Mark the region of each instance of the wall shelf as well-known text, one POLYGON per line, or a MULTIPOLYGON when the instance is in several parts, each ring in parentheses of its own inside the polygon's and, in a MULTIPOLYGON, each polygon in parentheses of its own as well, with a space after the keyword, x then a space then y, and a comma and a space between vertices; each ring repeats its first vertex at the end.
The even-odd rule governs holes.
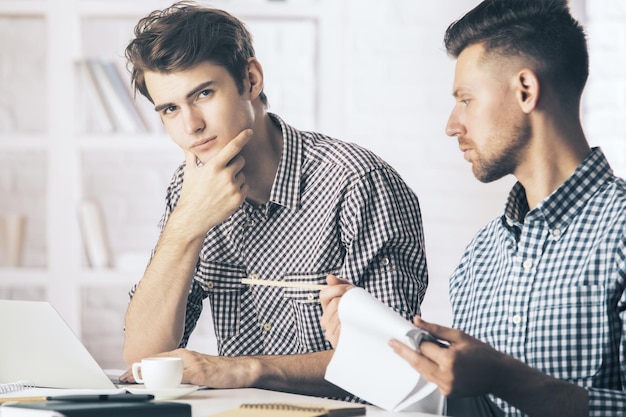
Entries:
MULTIPOLYGON (((80 337, 98 338, 97 330, 105 318, 118 322, 105 324, 117 330, 106 343, 121 348, 123 317, 129 288, 140 278, 158 233, 157 225, 164 207, 164 193, 175 167, 184 160, 183 154, 163 130, 153 129, 145 133, 96 133, 81 124, 93 109, 85 103, 85 75, 79 64, 90 58, 123 62, 123 50, 137 20, 153 9, 167 7, 173 1, 124 0, 0 0, 0 20, 15 41, 0 45, 0 162, 0 186, 11 198, 0 201, 0 215, 21 211, 27 218, 25 252, 22 268, 3 267, 2 247, 0 243, 0 297, 49 300, 80 337), (84 198, 97 199, 105 215, 114 255, 132 254, 116 269, 91 269, 85 255, 77 209, 84 198), (31 87, 24 98, 23 86, 31 87)), ((315 128, 318 120, 318 46, 322 16, 331 16, 327 12, 330 2, 326 0, 273 1, 255 0, 217 0, 209 4, 229 11, 246 21, 254 35, 258 53, 266 57, 264 68, 275 77, 266 81, 272 109, 298 127, 315 128), (294 55, 299 53, 297 74, 291 78, 294 55)), ((106 367, 122 366, 106 357, 96 357, 106 367)), ((82 340, 89 346, 97 347, 98 340, 82 340)))

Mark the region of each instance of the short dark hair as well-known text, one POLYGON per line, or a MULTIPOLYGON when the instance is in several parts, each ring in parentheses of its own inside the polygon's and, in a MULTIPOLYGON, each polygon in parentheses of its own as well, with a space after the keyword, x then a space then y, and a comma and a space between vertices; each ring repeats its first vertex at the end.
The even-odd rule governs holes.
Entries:
POLYGON ((479 43, 483 45, 488 55, 493 53, 503 56, 521 56, 529 59, 537 66, 533 69, 542 81, 547 81, 565 102, 579 101, 589 74, 589 60, 585 33, 583 27, 571 16, 566 0, 485 0, 464 16, 450 25, 445 34, 444 43, 449 56, 457 58, 466 47, 479 43))
MULTIPOLYGON (((144 75, 146 71, 169 73, 189 69, 203 62, 207 62, 224 67, 234 79, 240 94, 243 94, 243 84, 248 66, 248 59, 255 56, 252 38, 244 23, 225 11, 201 6, 191 1, 180 1, 162 10, 156 10, 139 20, 134 30, 135 37, 126 48, 125 53, 131 72, 131 80, 133 88, 152 101, 146 87, 144 75)), ((267 107, 267 98, 262 91, 260 97, 263 104, 267 107)))

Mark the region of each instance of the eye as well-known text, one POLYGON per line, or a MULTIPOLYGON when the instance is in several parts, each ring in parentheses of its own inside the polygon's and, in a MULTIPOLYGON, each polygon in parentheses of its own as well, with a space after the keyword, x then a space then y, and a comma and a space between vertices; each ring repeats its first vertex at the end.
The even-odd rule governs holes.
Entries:
POLYGON ((467 106, 471 101, 470 99, 463 99, 459 100, 459 102, 467 106))
POLYGON ((162 110, 162 114, 165 115, 171 114, 171 113, 175 112, 178 108, 177 106, 168 106, 162 110))
POLYGON ((210 89, 206 89, 201 91, 198 93, 198 98, 202 98, 210 96, 213 92, 214 91, 210 89))

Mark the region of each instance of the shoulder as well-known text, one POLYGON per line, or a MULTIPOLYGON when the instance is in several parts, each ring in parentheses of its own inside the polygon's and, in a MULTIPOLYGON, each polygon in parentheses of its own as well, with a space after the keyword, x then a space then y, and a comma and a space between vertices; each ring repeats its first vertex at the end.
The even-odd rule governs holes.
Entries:
POLYGON ((388 170, 396 174, 389 164, 380 157, 370 150, 354 143, 350 143, 315 132, 301 132, 303 142, 304 162, 331 166, 348 174, 359 177, 376 170, 388 170))
POLYGON ((490 251, 496 248, 497 243, 501 238, 503 233, 506 233, 507 230, 504 224, 507 220, 503 214, 493 219, 479 229, 471 239, 466 248, 466 256, 474 257, 476 250, 480 253, 487 251, 490 251))
POLYGON ((618 177, 613 177, 591 198, 584 211, 585 223, 593 224, 593 228, 598 232, 603 230, 609 233, 624 236, 626 235, 626 181, 618 177))
POLYGON ((614 218, 622 221, 626 221, 626 180, 619 177, 613 176, 603 184, 595 194, 590 199, 588 205, 589 215, 596 215, 600 218, 614 218))

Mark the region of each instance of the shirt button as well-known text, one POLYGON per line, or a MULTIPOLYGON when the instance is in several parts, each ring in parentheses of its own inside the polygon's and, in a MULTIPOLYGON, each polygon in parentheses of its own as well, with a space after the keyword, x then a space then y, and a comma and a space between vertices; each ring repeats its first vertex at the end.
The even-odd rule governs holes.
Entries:
POLYGON ((533 261, 529 259, 528 259, 524 261, 522 265, 525 270, 531 269, 533 265, 533 261))
POLYGON ((252 272, 249 276, 249 278, 254 279, 255 279, 255 280, 259 278, 258 274, 256 272, 252 272))
POLYGON ((273 326, 269 323, 264 323, 263 328, 266 331, 270 331, 272 327, 273 326))
POLYGON ((557 238, 561 236, 561 230, 557 228, 556 228, 551 231, 552 236, 557 238))
POLYGON ((311 292, 309 292, 307 296, 307 298, 309 301, 313 301, 314 299, 314 294, 311 292))
POLYGON ((390 262, 388 258, 386 257, 384 258, 382 258, 380 263, 382 266, 386 266, 389 265, 390 262))
POLYGON ((208 281, 210 282, 207 282, 207 286, 210 290, 211 289, 214 287, 214 283, 212 281, 208 281))
POLYGON ((520 315, 514 315, 512 318, 512 322, 517 325, 521 323, 522 319, 520 315))

